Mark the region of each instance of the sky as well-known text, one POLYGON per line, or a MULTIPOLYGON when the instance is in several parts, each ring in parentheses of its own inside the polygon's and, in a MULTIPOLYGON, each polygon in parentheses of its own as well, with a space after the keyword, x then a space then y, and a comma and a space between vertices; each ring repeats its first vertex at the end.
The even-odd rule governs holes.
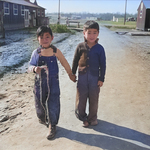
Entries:
MULTIPOLYGON (((137 12, 137 10, 140 4, 141 0, 64 0, 60 0, 60 12, 65 13, 79 13, 83 12, 90 13, 125 13, 125 5, 126 1, 127 1, 127 5, 126 12, 132 14, 138 13, 137 12)), ((37 0, 38 5, 39 5, 45 8, 46 9, 46 13, 49 13, 58 12, 59 0, 37 0)), ((29 1, 33 2, 36 0, 31 0, 29 1)))

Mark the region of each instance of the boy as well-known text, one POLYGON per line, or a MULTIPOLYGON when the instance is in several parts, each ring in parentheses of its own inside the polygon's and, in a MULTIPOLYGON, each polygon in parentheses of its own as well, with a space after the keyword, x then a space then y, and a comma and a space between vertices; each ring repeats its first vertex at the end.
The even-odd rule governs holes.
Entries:
POLYGON ((73 61, 72 68, 72 73, 75 74, 78 67, 78 78, 77 87, 76 106, 75 113, 78 119, 82 121, 83 121, 83 125, 84 127, 88 127, 90 125, 98 125, 97 118, 98 102, 100 89, 103 85, 104 80, 105 76, 106 64, 105 52, 103 47, 99 44, 98 44, 99 26, 97 22, 93 21, 87 21, 84 25, 83 30, 84 38, 85 42, 79 44, 76 49, 73 61), (89 99, 89 114, 87 115, 85 111, 86 111, 86 107, 87 99, 89 99))

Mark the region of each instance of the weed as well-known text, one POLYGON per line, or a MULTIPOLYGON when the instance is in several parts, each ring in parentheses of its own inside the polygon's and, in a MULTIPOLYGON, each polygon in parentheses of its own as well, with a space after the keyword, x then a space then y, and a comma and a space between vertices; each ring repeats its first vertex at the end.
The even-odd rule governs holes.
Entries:
POLYGON ((56 33, 66 33, 71 32, 69 29, 68 30, 66 25, 54 24, 50 24, 50 26, 53 32, 56 33))

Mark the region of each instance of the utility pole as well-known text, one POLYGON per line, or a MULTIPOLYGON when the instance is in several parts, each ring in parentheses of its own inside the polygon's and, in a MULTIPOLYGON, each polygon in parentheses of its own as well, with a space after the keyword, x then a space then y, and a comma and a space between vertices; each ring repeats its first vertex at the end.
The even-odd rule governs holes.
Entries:
POLYGON ((126 12, 127 4, 127 0, 125 0, 125 11, 124 20, 124 24, 125 26, 126 18, 126 12))
POLYGON ((58 11, 58 20, 57 24, 60 24, 60 0, 59 0, 58 11))

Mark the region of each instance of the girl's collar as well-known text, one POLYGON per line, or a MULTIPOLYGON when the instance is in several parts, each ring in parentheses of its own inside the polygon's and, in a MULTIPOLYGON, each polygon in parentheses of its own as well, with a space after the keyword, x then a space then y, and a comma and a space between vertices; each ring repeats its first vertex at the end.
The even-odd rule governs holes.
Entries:
POLYGON ((42 47, 42 45, 40 45, 40 48, 43 49, 47 49, 51 47, 51 45, 48 46, 50 47, 42 47))

